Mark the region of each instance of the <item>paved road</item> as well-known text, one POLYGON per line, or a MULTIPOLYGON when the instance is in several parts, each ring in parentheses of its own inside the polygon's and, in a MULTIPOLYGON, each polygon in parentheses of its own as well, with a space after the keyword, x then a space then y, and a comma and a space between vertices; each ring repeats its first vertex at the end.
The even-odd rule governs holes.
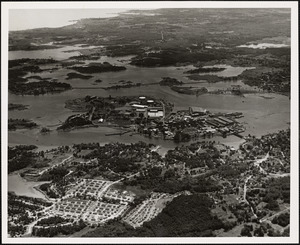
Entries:
POLYGON ((248 203, 247 199, 246 201, 247 186, 247 182, 250 181, 248 180, 252 178, 252 175, 250 176, 245 180, 244 189, 244 193, 243 197, 244 201, 248 203))
POLYGON ((53 165, 45 169, 38 173, 41 175, 45 172, 48 171, 48 170, 58 166, 65 163, 67 161, 73 157, 73 155, 72 155, 68 157, 59 163, 53 165))
POLYGON ((269 151, 264 158, 256 160, 254 163, 254 165, 259 167, 261 172, 265 174, 267 174, 267 172, 260 166, 260 162, 261 163, 265 161, 269 158, 269 151))
POLYGON ((264 222, 270 220, 272 220, 274 217, 279 215, 287 211, 288 210, 290 210, 290 207, 289 207, 285 208, 285 209, 278 212, 274 214, 273 215, 266 218, 261 219, 260 222, 264 222))
MULTIPOLYGON (((42 219, 46 218, 46 216, 42 216, 42 217, 34 221, 28 225, 26 231, 22 237, 26 237, 31 236, 33 228, 36 223, 42 219)), ((42 211, 46 211, 50 209, 51 209, 54 204, 49 207, 47 207, 42 211)))
POLYGON ((275 173, 269 173, 270 176, 273 177, 277 178, 282 177, 290 176, 290 173, 281 173, 283 174, 275 173))

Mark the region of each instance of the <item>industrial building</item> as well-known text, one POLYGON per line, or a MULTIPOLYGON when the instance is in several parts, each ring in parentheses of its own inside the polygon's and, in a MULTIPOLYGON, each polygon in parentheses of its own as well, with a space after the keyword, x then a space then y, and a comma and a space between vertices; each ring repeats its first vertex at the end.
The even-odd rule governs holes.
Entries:
POLYGON ((191 116, 198 116, 205 115, 207 112, 207 110, 200 107, 189 107, 189 111, 191 116))

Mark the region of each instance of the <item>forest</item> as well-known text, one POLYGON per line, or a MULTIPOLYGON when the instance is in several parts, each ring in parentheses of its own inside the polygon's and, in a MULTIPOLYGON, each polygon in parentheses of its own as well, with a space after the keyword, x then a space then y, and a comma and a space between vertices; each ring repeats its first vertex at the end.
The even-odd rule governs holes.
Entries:
POLYGON ((67 221, 65 219, 57 218, 58 217, 54 218, 51 217, 47 219, 49 220, 42 220, 42 224, 39 225, 47 225, 44 227, 34 227, 32 233, 34 236, 41 237, 53 237, 59 235, 59 234, 64 235, 69 235, 81 230, 86 227, 86 224, 82 221, 84 220, 80 220, 77 222, 70 223, 64 224, 59 224, 63 221, 67 221), (48 226, 46 226, 50 224, 48 223, 54 222, 54 225, 48 226))
POLYGON ((24 168, 36 162, 36 158, 37 154, 32 151, 38 148, 34 145, 20 145, 18 146, 12 147, 8 147, 8 173, 24 168))
POLYGON ((113 221, 102 227, 96 228, 96 230, 90 232, 85 235, 85 237, 208 237, 213 236, 212 231, 224 227, 223 223, 216 217, 211 214, 210 209, 213 204, 211 200, 205 195, 183 195, 178 197, 177 197, 164 208, 163 211, 150 221, 145 223, 141 228, 134 229, 118 221, 113 221))

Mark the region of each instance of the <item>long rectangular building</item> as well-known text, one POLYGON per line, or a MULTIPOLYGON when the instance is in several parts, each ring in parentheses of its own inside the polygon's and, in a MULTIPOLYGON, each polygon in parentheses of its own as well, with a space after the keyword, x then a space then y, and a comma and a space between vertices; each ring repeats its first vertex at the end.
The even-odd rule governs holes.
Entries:
POLYGON ((233 121, 225 117, 220 116, 219 119, 228 123, 229 124, 235 123, 233 121))

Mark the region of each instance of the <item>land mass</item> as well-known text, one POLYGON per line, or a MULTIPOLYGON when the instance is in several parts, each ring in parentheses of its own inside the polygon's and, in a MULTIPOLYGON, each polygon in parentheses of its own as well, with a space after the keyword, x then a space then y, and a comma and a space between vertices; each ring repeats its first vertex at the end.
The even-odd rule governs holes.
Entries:
POLYGON ((214 67, 201 67, 199 68, 198 68, 186 71, 185 73, 191 74, 204 73, 214 72, 218 72, 226 70, 226 68, 214 67))
POLYGON ((58 62, 52 59, 19 59, 17 60, 13 60, 9 61, 8 82, 8 87, 9 91, 15 94, 22 95, 37 95, 49 93, 55 93, 62 92, 68 90, 72 88, 70 84, 53 81, 47 79, 43 79, 39 76, 32 77, 39 80, 38 81, 32 82, 28 81, 32 76, 28 78, 24 77, 29 73, 27 72, 34 73, 40 72, 44 71, 38 65, 52 64, 58 62))
POLYGON ((70 68, 81 73, 89 73, 87 74, 95 73, 110 72, 114 72, 119 71, 126 70, 126 67, 122 66, 118 66, 112 65, 107 62, 102 62, 104 63, 94 63, 90 64, 87 66, 74 66, 70 68))
MULTIPOLYGON (((285 45, 281 47, 251 48, 246 45, 250 43, 258 45, 265 42, 278 43, 289 43, 290 29, 289 12, 261 9, 254 13, 246 9, 227 10, 223 9, 186 9, 182 12, 178 9, 159 9, 155 10, 140 11, 105 19, 84 19, 66 27, 56 28, 43 28, 36 30, 27 30, 9 33, 9 44, 11 50, 27 50, 29 46, 38 47, 42 44, 48 45, 51 41, 54 48, 59 42, 59 46, 81 44, 88 47, 81 50, 85 54, 71 57, 66 63, 90 60, 98 60, 103 54, 112 57, 130 56, 130 64, 139 67, 163 67, 185 65, 190 64, 200 68, 188 70, 189 78, 195 80, 206 80, 210 82, 227 81, 227 78, 219 78, 215 76, 200 77, 199 73, 208 72, 217 72, 225 69, 220 67, 205 67, 215 64, 229 64, 241 66, 256 67, 256 71, 245 72, 238 77, 248 85, 258 87, 266 91, 289 95, 290 85, 290 45, 285 45), (277 71, 270 70, 266 74, 259 70, 274 67, 277 71), (88 49, 89 44, 97 48, 88 49), (274 22, 275 20, 277 25, 269 25, 274 22), (215 19, 216 14, 220 17, 215 19), (78 32, 79 28, 83 32, 78 32)), ((96 73, 126 70, 125 66, 116 66, 105 63, 81 66, 70 67, 81 73, 96 73)))
POLYGON ((19 104, 9 103, 8 105, 8 109, 9 111, 14 110, 24 110, 28 109, 29 106, 27 105, 19 104))
POLYGON ((176 78, 164 77, 163 77, 161 81, 158 83, 162 86, 169 86, 171 87, 177 85, 182 85, 183 83, 182 81, 178 81, 176 78))
POLYGON ((27 129, 25 128, 29 129, 33 129, 31 128, 37 127, 37 124, 30 120, 24 119, 9 119, 8 122, 8 130, 27 129))
POLYGON ((39 152, 35 152, 36 146, 17 146, 9 148, 9 168, 11 172, 18 170, 24 178, 34 178, 40 181, 49 181, 40 187, 45 196, 50 196, 46 201, 9 194, 9 235, 19 236, 25 233, 29 226, 33 227, 30 234, 41 237, 68 235, 87 227, 85 237, 105 236, 110 237, 138 237, 169 236, 192 237, 226 236, 238 228, 237 236, 289 236, 290 164, 289 129, 257 138, 251 135, 236 149, 214 141, 196 142, 169 150, 163 158, 155 150, 155 145, 140 142, 132 144, 113 143, 102 145, 98 143, 76 144, 39 152), (43 161, 48 163, 35 169, 30 167, 43 161), (64 160, 57 161, 59 157, 64 160))
POLYGON ((71 72, 72 73, 68 73, 67 76, 66 80, 75 79, 84 79, 86 80, 91 78, 94 76, 85 75, 77 73, 71 72))

